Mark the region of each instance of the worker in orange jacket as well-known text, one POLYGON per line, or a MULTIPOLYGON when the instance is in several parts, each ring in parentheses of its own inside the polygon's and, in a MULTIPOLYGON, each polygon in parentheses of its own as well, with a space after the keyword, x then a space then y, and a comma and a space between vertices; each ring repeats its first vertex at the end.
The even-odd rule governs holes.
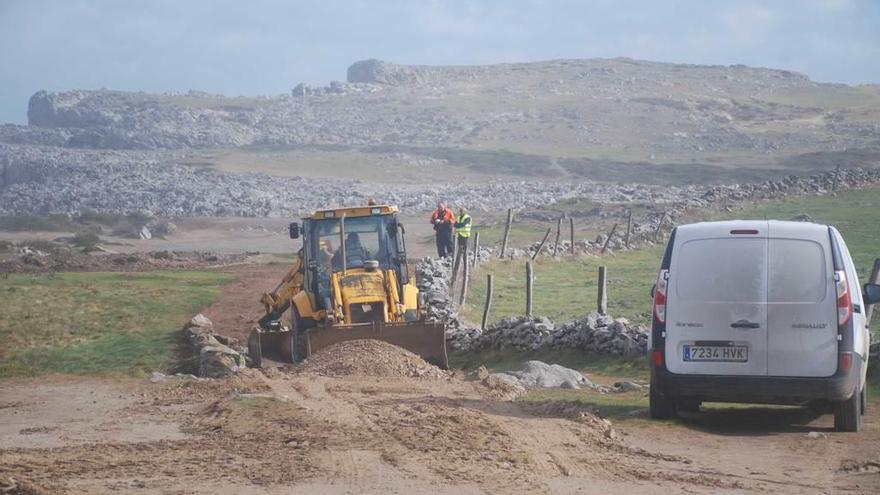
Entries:
POLYGON ((431 222, 434 227, 436 244, 439 257, 451 257, 453 254, 453 230, 455 222, 455 218, 451 209, 447 207, 446 202, 440 201, 431 216, 431 222))

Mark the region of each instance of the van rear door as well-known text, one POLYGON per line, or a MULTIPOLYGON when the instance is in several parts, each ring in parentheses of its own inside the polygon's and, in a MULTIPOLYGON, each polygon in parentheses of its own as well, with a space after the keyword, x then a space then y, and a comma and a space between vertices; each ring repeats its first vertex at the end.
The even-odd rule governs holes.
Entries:
POLYGON ((811 224, 770 221, 769 225, 768 308, 768 375, 777 376, 825 377, 834 374, 837 368, 837 313, 833 261, 828 227, 811 224))
POLYGON ((767 374, 767 281, 768 225, 766 221, 738 221, 687 225, 678 228, 669 271, 669 282, 667 291, 665 360, 668 369, 675 374, 763 375, 767 374))

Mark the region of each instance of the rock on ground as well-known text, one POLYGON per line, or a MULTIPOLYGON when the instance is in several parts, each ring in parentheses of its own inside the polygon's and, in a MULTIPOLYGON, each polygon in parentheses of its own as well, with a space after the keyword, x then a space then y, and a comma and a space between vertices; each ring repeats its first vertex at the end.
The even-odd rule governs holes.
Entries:
POLYGON ((594 384, 576 370, 564 367, 557 364, 549 364, 535 360, 526 362, 521 370, 494 374, 499 379, 517 382, 525 388, 553 388, 557 387, 573 389, 579 389, 583 387, 594 388, 594 384))
POLYGON ((219 342, 214 334, 213 324, 208 318, 201 314, 197 314, 187 324, 183 330, 186 337, 192 347, 198 366, 198 376, 215 378, 229 375, 245 367, 246 363, 245 357, 237 351, 219 342))

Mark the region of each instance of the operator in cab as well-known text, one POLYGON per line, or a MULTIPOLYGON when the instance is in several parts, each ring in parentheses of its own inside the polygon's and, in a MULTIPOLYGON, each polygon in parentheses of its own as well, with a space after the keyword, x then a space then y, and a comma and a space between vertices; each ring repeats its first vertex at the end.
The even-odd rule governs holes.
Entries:
MULTIPOLYGON (((365 261, 370 260, 370 254, 361 242, 358 232, 351 232, 346 236, 345 245, 346 268, 356 268, 363 267, 365 261)), ((334 254, 332 260, 332 264, 334 271, 338 271, 342 269, 342 249, 340 248, 334 254)))

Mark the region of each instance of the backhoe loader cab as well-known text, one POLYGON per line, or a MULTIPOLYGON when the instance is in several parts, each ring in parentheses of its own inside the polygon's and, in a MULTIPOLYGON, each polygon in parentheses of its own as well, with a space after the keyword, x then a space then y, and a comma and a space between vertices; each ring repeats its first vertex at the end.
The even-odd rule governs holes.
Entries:
POLYGON ((290 225, 291 238, 302 237, 303 248, 295 265, 274 292, 263 296, 267 313, 249 339, 249 353, 254 363, 259 366, 264 355, 280 360, 297 362, 320 349, 341 341, 363 339, 378 339, 403 347, 444 368, 447 364, 445 345, 445 330, 442 324, 426 322, 420 296, 408 269, 403 226, 397 221, 397 207, 386 205, 321 210, 303 219, 301 228, 296 222, 290 225), (287 307, 290 307, 290 327, 286 328, 278 322, 287 307))

